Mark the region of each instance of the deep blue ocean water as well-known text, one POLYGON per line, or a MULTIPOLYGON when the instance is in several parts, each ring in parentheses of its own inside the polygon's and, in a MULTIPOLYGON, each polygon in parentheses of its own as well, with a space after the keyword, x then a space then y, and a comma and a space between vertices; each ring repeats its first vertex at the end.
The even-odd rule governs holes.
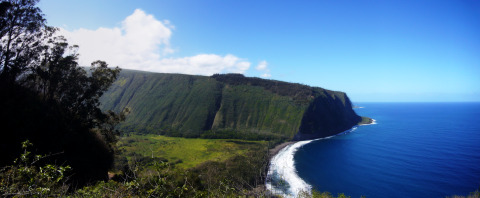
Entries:
POLYGON ((376 120, 377 124, 364 126, 360 126, 353 132, 331 138, 311 142, 298 149, 294 156, 295 165, 299 176, 316 190, 330 192, 335 195, 341 192, 354 198, 364 195, 368 198, 383 197, 442 197, 454 195, 466 195, 480 187, 480 103, 359 103, 363 108, 355 109, 358 115, 371 117, 376 120))

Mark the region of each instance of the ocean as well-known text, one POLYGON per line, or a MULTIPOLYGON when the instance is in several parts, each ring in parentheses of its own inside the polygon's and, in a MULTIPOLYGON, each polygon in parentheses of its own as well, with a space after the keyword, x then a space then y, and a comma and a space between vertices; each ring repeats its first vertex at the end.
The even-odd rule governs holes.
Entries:
POLYGON ((362 108, 355 108, 357 114, 375 119, 377 124, 357 126, 342 134, 322 139, 298 142, 288 146, 282 150, 272 159, 268 177, 267 188, 278 194, 294 197, 301 191, 307 192, 313 189, 322 192, 327 191, 335 195, 342 193, 353 198, 364 195, 368 198, 385 197, 442 197, 456 195, 466 195, 480 188, 480 103, 358 103, 362 108))

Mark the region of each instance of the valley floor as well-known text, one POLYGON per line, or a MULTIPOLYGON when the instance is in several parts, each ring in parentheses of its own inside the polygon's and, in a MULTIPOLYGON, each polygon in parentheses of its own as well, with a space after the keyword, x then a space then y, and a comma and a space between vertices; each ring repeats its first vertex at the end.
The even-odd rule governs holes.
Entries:
MULTIPOLYGON (((177 167, 186 169, 195 167, 203 163, 210 161, 221 162, 237 155, 243 155, 251 151, 260 150, 268 145, 268 142, 264 141, 253 141, 226 139, 208 139, 192 138, 170 137, 158 135, 131 135, 127 136, 121 137, 117 145, 123 156, 129 161, 137 160, 140 158, 155 158, 173 163, 177 167)), ((278 150, 282 148, 274 148, 278 150)))

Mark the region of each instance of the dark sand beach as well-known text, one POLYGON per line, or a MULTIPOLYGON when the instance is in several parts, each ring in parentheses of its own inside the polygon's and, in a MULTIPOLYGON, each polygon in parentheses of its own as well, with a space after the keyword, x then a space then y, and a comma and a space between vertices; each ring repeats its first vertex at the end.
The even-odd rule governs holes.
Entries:
POLYGON ((298 141, 288 141, 290 142, 285 142, 276 146, 273 148, 269 150, 269 157, 271 161, 271 158, 277 154, 280 150, 291 144, 293 144, 297 142, 298 141))

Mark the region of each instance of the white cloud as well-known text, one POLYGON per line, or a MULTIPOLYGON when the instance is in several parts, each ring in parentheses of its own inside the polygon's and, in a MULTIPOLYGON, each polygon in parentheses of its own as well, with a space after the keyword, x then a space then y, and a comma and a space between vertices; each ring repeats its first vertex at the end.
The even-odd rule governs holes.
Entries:
POLYGON ((264 60, 264 61, 259 62, 259 63, 256 68, 256 70, 263 72, 264 73, 260 76, 266 78, 267 78, 271 77, 270 70, 269 70, 267 61, 264 60))
POLYGON ((264 60, 265 61, 261 61, 257 66, 256 69, 260 71, 265 70, 267 69, 268 63, 264 60))
POLYGON ((265 73, 260 76, 266 78, 272 77, 271 76, 271 74, 269 73, 265 73))
POLYGON ((178 58, 166 58, 159 61, 161 67, 151 68, 146 69, 150 71, 167 72, 172 72, 172 71, 181 73, 190 74, 210 75, 216 73, 243 73, 250 68, 250 62, 243 61, 235 56, 231 55, 221 56, 213 54, 202 54, 190 57, 178 58))
POLYGON ((170 45, 170 40, 174 27, 168 20, 160 21, 140 9, 136 9, 133 14, 122 20, 121 27, 109 28, 99 28, 95 30, 81 29, 70 31, 64 29, 60 29, 60 33, 68 39, 69 43, 79 45, 79 64, 85 66, 96 60, 104 60, 111 66, 119 66, 122 68, 158 72, 210 75, 216 73, 243 73, 250 68, 251 63, 245 60, 229 54, 223 56, 214 54, 201 54, 193 56, 180 58, 168 58, 167 55, 175 52, 170 45))

